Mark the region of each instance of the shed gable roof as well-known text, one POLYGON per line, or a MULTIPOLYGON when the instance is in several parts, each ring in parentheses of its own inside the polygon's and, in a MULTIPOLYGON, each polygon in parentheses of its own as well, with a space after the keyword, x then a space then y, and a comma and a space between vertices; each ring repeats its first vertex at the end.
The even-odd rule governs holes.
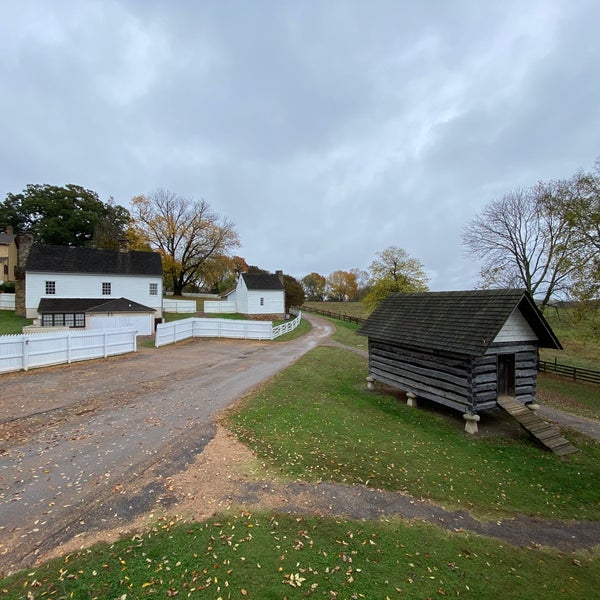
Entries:
POLYGON ((406 347, 425 348, 465 355, 480 356, 484 354, 514 310, 518 308, 538 338, 540 346, 559 349, 561 345, 532 299, 523 289, 501 289, 448 292, 404 293, 390 294, 371 315, 357 332, 362 335, 406 347))
POLYGON ((274 274, 262 273, 242 273, 241 275, 248 290, 284 291, 284 288, 278 276, 274 274))
POLYGON ((27 261, 26 271, 65 273, 134 275, 162 276, 162 266, 160 254, 153 252, 134 251, 122 252, 116 250, 50 245, 36 245, 31 248, 27 261))

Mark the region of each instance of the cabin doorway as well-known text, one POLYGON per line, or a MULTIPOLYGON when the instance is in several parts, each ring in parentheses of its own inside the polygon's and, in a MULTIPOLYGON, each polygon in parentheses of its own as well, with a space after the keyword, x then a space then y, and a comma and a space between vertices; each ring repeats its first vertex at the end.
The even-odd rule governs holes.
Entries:
POLYGON ((498 355, 497 372, 497 396, 515 396, 515 354, 507 354, 505 355, 498 355))

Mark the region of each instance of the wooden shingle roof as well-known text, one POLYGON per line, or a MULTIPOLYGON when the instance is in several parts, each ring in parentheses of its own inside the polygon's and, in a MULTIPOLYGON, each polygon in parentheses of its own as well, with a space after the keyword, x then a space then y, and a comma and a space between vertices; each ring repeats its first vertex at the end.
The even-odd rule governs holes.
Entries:
POLYGON ((160 254, 153 252, 134 251, 122 252, 115 250, 110 250, 91 248, 48 245, 34 245, 31 249, 27 260, 26 271, 66 273, 97 274, 140 275, 162 276, 162 266, 160 254))
POLYGON ((440 351, 473 356, 483 355, 515 309, 519 309, 538 338, 540 347, 561 349, 561 345, 531 297, 522 289, 492 290, 413 293, 393 293, 386 298, 359 329, 358 333, 374 339, 406 347, 431 349, 440 351))
POLYGON ((248 290, 284 290, 284 287, 277 275, 265 273, 242 273, 241 275, 248 290))

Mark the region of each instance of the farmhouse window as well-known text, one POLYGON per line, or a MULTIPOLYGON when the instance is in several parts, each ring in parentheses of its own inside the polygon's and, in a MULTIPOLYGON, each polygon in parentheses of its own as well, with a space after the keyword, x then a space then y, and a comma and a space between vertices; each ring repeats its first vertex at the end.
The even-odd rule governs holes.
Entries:
POLYGON ((42 315, 41 322, 42 326, 51 327, 85 327, 85 313, 44 313, 42 315))
POLYGON ((111 295, 111 283, 109 282, 103 282, 102 285, 102 295, 111 295))
POLYGON ((56 282, 54 281, 46 281, 45 284, 45 294, 49 295, 53 295, 56 294, 56 282))
POLYGON ((158 284, 156 283, 150 283, 149 286, 149 294, 153 296, 156 296, 158 293, 158 284))
POLYGON ((261 297, 260 300, 260 305, 263 306, 264 306, 264 297, 261 297))

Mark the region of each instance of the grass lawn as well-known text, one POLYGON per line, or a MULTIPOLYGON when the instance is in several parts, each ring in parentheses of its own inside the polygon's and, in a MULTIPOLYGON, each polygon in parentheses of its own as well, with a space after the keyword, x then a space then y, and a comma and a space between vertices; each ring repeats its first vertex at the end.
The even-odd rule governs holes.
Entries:
POLYGON ((360 522, 279 514, 234 512, 217 516, 203 523, 185 524, 167 519, 160 521, 149 531, 111 545, 101 545, 17 574, 0 582, 0 599, 43 598, 89 598, 125 600, 143 598, 211 598, 298 599, 308 597, 334 599, 439 598, 447 596, 486 599, 509 598, 556 598, 575 599, 595 597, 600 585, 600 573, 597 567, 598 553, 562 554, 541 549, 514 548, 496 541, 460 533, 449 533, 428 524, 393 521, 360 522))
POLYGON ((538 373, 537 399, 542 403, 558 409, 589 418, 600 419, 600 385, 590 383, 574 382, 568 379, 557 376, 551 373, 538 373))
POLYGON ((259 457, 270 469, 285 477, 309 481, 324 480, 406 492, 417 497, 430 499, 450 508, 464 507, 487 519, 520 513, 550 518, 589 520, 600 520, 600 445, 582 436, 568 434, 581 451, 563 460, 539 448, 526 437, 515 440, 503 436, 471 437, 464 433, 462 421, 450 419, 440 412, 411 409, 394 397, 365 391, 366 361, 349 352, 329 347, 319 347, 280 374, 228 415, 227 424, 259 457))
POLYGON ((21 334, 23 326, 30 325, 34 320, 21 317, 15 316, 15 311, 0 310, 0 335, 4 335, 21 334))

